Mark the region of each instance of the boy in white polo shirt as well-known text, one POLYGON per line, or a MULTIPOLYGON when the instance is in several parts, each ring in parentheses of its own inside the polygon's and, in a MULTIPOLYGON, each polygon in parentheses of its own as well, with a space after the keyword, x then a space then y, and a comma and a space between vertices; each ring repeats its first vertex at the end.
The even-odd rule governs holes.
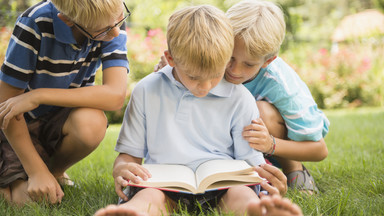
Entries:
MULTIPOLYGON (((180 203, 187 206, 188 210, 199 210, 193 207, 199 202, 203 209, 216 207, 223 213, 233 212, 237 215, 252 214, 261 214, 261 203, 256 192, 256 187, 237 186, 224 190, 207 192, 201 195, 194 195, 163 191, 153 188, 142 188, 132 187, 127 194, 123 192, 123 188, 131 181, 138 183, 140 179, 147 180, 152 175, 141 165, 143 157, 145 163, 183 164, 195 170, 197 166, 208 160, 217 159, 243 159, 253 166, 257 166, 265 163, 262 153, 251 148, 242 136, 243 127, 249 124, 251 120, 259 117, 258 111, 252 95, 244 86, 232 84, 223 79, 225 68, 231 56, 234 44, 232 30, 228 20, 222 11, 212 6, 192 6, 177 11, 170 17, 167 34, 168 49, 165 54, 169 64, 158 72, 149 75, 140 81, 134 89, 126 111, 120 134, 117 141, 116 150, 120 153, 115 161, 113 173, 117 195, 127 202, 119 206, 112 206, 99 210, 95 215, 167 215, 178 209, 180 203)), ((298 207, 290 203, 286 211, 296 211, 300 213, 298 207)))

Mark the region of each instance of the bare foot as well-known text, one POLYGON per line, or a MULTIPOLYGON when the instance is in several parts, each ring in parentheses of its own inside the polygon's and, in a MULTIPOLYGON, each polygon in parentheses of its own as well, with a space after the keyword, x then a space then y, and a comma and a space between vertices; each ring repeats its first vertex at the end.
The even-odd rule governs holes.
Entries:
POLYGON ((100 209, 93 215, 96 216, 136 216, 145 216, 148 215, 143 213, 139 213, 134 209, 130 208, 123 205, 108 205, 107 207, 100 209))
POLYGON ((61 186, 74 186, 74 183, 70 178, 67 173, 64 172, 62 175, 56 176, 55 177, 58 182, 61 186))
POLYGON ((283 198, 279 195, 276 194, 271 197, 272 196, 263 196, 261 199, 261 205, 263 209, 263 215, 274 216, 301 216, 303 215, 301 210, 299 206, 293 203, 288 199, 287 198, 283 198))
POLYGON ((247 206, 247 215, 252 216, 259 216, 263 215, 263 213, 260 200, 250 201, 247 206))

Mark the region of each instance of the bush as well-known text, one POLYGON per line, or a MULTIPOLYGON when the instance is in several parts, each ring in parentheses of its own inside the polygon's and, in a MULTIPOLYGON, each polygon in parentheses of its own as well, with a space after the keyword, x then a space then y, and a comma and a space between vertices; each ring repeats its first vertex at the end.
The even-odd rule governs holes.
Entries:
POLYGON ((167 49, 166 40, 166 36, 163 30, 159 29, 153 29, 149 30, 146 34, 134 33, 134 31, 128 28, 127 31, 127 37, 128 59, 130 63, 130 68, 131 70, 130 75, 133 81, 137 81, 141 79, 150 73, 152 73, 156 64, 157 64, 165 49, 167 49))
POLYGON ((289 50, 281 55, 287 62, 289 62, 296 71, 307 84, 310 89, 315 100, 320 108, 334 108, 364 106, 382 106, 384 99, 384 90, 382 85, 384 82, 384 64, 381 60, 381 56, 384 50, 384 45, 375 47, 362 43, 342 45, 338 52, 333 53, 323 48, 313 51, 309 45, 298 44, 294 49, 289 50))
POLYGON ((164 32, 160 29, 153 29, 146 32, 146 34, 135 33, 133 30, 128 28, 127 31, 127 37, 128 59, 130 63, 130 70, 128 88, 126 101, 124 106, 122 110, 110 112, 106 112, 106 114, 110 123, 121 123, 123 118, 125 108, 129 100, 130 94, 137 81, 141 80, 145 76, 153 72, 155 66, 158 62, 164 51, 167 47, 166 42, 166 36, 164 32))

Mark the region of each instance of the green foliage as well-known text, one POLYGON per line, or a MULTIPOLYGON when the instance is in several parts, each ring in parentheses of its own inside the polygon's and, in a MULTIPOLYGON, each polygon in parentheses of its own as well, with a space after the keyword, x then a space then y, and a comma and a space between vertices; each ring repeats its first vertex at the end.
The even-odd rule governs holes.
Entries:
POLYGON ((324 48, 314 49, 314 45, 301 43, 281 54, 281 57, 288 62, 308 85, 315 100, 320 108, 335 108, 361 106, 382 106, 384 101, 383 87, 384 79, 384 64, 381 60, 381 55, 384 51, 384 44, 374 45, 370 45, 366 43, 358 43, 354 44, 340 45, 338 52, 333 53, 324 48))
POLYGON ((216 6, 224 11, 226 11, 230 6, 239 1, 240 0, 224 0, 226 1, 218 0, 132 0, 127 2, 127 6, 133 11, 131 18, 131 27, 147 30, 160 28, 165 30, 167 25, 169 16, 171 15, 174 10, 181 8, 188 5, 209 4, 216 6))

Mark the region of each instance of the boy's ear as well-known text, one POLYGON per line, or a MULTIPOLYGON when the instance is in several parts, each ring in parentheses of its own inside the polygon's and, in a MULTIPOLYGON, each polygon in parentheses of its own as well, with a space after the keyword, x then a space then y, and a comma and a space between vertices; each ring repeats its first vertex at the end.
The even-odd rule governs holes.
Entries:
POLYGON ((58 13, 57 15, 64 23, 70 27, 72 27, 74 24, 68 17, 61 13, 58 13))
POLYGON ((276 54, 275 56, 272 57, 267 60, 262 66, 262 68, 266 68, 271 62, 277 58, 276 54))
POLYGON ((164 53, 165 58, 167 59, 168 63, 171 67, 174 67, 175 65, 175 63, 172 56, 171 57, 171 52, 170 54, 169 50, 165 50, 164 53))

